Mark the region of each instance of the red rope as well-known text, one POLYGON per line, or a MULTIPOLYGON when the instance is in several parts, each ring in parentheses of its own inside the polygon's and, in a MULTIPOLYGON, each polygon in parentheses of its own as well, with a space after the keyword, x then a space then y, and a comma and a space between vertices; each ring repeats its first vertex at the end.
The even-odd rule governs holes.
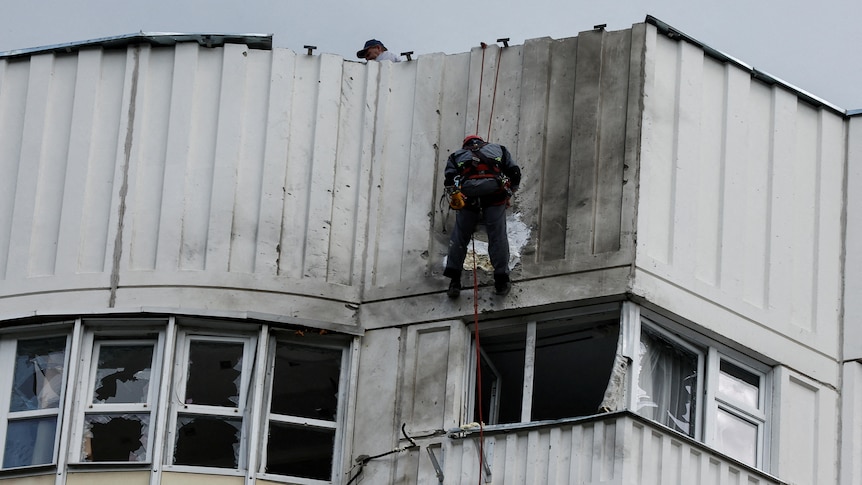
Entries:
POLYGON ((477 399, 479 423, 479 485, 482 485, 482 475, 484 467, 484 427, 482 389, 480 344, 479 333, 478 308, 478 286, 477 267, 475 245, 475 239, 472 240, 473 254, 473 287, 474 317, 474 335, 476 354, 476 379, 477 399))
MULTIPOLYGON (((479 425, 479 485, 482 485, 482 476, 484 469, 484 426, 481 369, 481 352, 479 331, 478 290, 477 261, 475 246, 475 239, 472 239, 473 253, 473 287, 474 317, 474 337, 476 353, 476 385, 479 425)), ((482 60, 480 72, 478 102, 477 103, 476 132, 478 136, 481 111, 482 94, 485 59, 486 44, 481 42, 482 60)), ((498 54, 492 99, 492 103, 489 118, 488 134, 486 141, 490 140, 494 108, 502 54, 502 50, 498 54)))
MULTIPOLYGON (((494 109, 496 96, 499 73, 502 55, 503 50, 501 48, 498 55, 496 69, 494 84, 494 87, 492 95, 492 103, 489 118, 488 137, 487 135, 486 141, 490 141, 493 116, 494 109)), ((484 67, 484 60, 483 65, 484 67)))

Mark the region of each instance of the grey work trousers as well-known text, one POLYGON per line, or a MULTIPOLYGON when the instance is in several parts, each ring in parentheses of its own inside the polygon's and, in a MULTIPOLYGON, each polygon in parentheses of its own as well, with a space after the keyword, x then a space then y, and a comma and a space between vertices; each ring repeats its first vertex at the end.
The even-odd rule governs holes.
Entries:
POLYGON ((448 256, 444 276, 460 279, 464 261, 468 250, 468 245, 477 226, 480 222, 484 223, 488 239, 488 246, 490 261, 494 269, 494 277, 497 282, 509 280, 509 251, 506 218, 507 203, 478 209, 465 207, 457 212, 455 225, 451 235, 448 250, 448 256))

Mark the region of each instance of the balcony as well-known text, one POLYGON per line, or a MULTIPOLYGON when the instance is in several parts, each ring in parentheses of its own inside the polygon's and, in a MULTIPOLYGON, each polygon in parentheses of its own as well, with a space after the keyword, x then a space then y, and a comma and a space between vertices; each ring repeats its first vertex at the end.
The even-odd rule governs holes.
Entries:
MULTIPOLYGON (((579 484, 656 485, 780 485, 786 483, 714 451, 694 440, 629 412, 620 412, 577 419, 492 428, 484 430, 485 474, 481 482, 498 485, 579 484)), ((416 440, 422 446, 398 461, 398 483, 474 485, 479 483, 479 433, 477 429, 456 436, 438 437, 425 442, 416 440)))

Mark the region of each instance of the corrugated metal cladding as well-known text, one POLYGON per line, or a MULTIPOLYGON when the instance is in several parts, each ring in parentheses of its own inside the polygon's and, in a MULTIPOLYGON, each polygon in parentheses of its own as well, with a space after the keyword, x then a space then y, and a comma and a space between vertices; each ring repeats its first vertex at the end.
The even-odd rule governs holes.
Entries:
POLYGON ((638 215, 638 238, 636 292, 648 295, 653 303, 673 310, 720 334, 732 335, 742 343, 837 386, 837 368, 833 356, 839 355, 842 269, 842 222, 847 129, 844 118, 834 111, 802 102, 793 92, 755 80, 747 71, 704 55, 701 48, 660 35, 648 35, 638 215))
MULTIPOLYGON (((461 440, 445 440, 436 448, 432 445, 428 449, 440 459, 445 483, 469 485, 479 483, 491 483, 499 485, 566 484, 613 484, 668 485, 706 484, 721 485, 741 484, 758 485, 780 485, 781 481, 726 460, 721 460, 699 445, 632 416, 619 415, 597 421, 514 431, 486 436, 482 446, 485 456, 484 463, 491 472, 479 481, 479 439, 477 435, 461 440)), ((402 483, 422 483, 418 477, 434 475, 434 470, 425 452, 416 451, 397 462, 402 483)))
MULTIPOLYGON (((212 49, 185 42, 172 47, 134 46, 124 50, 85 49, 75 54, 39 54, 26 59, 0 59, 0 297, 5 297, 4 315, 96 310, 107 308, 184 308, 213 311, 243 310, 352 325, 357 322, 352 303, 408 296, 439 301, 446 283, 440 276, 453 216, 441 209, 442 170, 449 153, 458 147, 465 134, 476 132, 511 148, 526 175, 512 211, 532 230, 514 278, 562 275, 593 271, 599 294, 622 292, 633 256, 634 184, 627 183, 637 162, 644 24, 619 32, 589 31, 567 40, 535 39, 522 46, 478 48, 459 55, 430 54, 404 63, 356 63, 331 55, 308 56, 285 50, 254 50, 235 43, 212 49), (55 299, 40 298, 47 292, 65 292, 55 299)), ((523 287, 552 301, 541 285, 523 287)))

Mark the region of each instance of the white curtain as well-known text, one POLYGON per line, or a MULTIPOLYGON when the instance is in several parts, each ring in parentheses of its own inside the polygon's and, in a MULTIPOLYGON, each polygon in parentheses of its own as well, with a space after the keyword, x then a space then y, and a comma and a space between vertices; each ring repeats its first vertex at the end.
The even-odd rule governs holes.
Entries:
POLYGON ((668 340, 644 328, 641 333, 640 350, 640 363, 638 377, 636 412, 641 415, 694 437, 693 421, 697 403, 696 399, 698 358, 697 354, 674 344, 668 340))

